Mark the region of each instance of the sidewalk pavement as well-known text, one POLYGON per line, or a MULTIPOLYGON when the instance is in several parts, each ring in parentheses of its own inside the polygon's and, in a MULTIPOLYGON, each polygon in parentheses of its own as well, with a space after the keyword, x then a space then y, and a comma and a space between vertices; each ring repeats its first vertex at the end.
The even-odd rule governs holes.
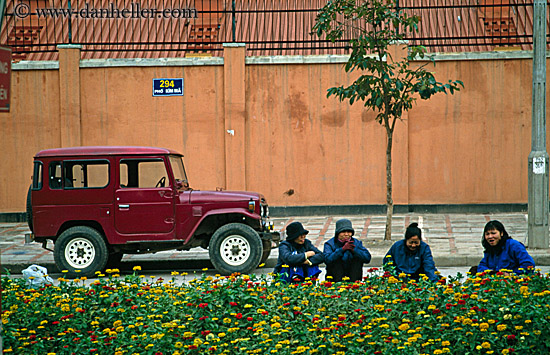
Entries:
MULTIPOLYGON (((481 239, 483 228, 487 221, 496 219, 502 222, 510 235, 527 246, 527 215, 523 213, 473 214, 424 214, 413 213, 394 215, 392 226, 392 241, 384 241, 386 215, 376 215, 284 217, 272 218, 276 231, 283 231, 288 224, 294 221, 300 221, 309 232, 308 238, 322 251, 324 242, 334 236, 335 222, 341 218, 351 219, 355 232, 355 237, 360 239, 370 252, 373 258, 369 266, 381 266, 383 258, 393 242, 403 238, 407 226, 413 222, 417 222, 423 233, 423 240, 429 244, 437 267, 473 266, 478 264, 482 257, 481 239)), ((5 273, 6 269, 12 274, 18 274, 29 265, 36 264, 46 267, 51 274, 60 272, 55 265, 52 251, 44 250, 39 243, 24 244, 24 235, 29 232, 26 223, 0 223, 0 273, 5 273)), ((132 270, 133 266, 139 265, 145 270, 176 270, 212 268, 207 250, 196 248, 189 251, 166 251, 153 254, 124 255, 120 270, 132 270)), ((537 266, 550 266, 550 249, 528 249, 537 266)), ((265 267, 270 268, 274 267, 278 253, 278 249, 273 249, 265 267)), ((48 248, 53 249, 53 244, 49 241, 48 248)))

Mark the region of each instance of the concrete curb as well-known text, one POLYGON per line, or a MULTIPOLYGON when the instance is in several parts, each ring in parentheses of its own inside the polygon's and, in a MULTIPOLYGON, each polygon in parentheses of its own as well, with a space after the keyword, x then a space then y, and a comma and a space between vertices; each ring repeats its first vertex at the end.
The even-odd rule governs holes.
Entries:
MULTIPOLYGON (((162 259, 155 260, 149 259, 122 261, 118 269, 122 272, 132 271, 135 266, 140 266, 142 270, 153 271, 170 271, 193 270, 201 270, 204 268, 213 269, 213 266, 209 259, 181 259, 177 260, 171 259, 170 260, 162 259)), ((467 267, 477 265, 482 258, 466 255, 447 256, 443 254, 439 256, 435 255, 434 260, 436 267, 467 267)), ((31 264, 27 263, 2 263, 0 266, 0 273, 4 274, 8 273, 14 275, 19 274, 31 264)), ((533 257, 536 266, 550 266, 550 255, 540 255, 534 254, 533 257)), ((53 262, 46 262, 39 265, 47 268, 49 273, 56 274, 61 272, 53 262)), ((383 256, 373 256, 371 262, 365 267, 380 267, 382 264, 383 256)), ((265 263, 264 269, 272 269, 276 266, 277 258, 270 258, 265 263)))

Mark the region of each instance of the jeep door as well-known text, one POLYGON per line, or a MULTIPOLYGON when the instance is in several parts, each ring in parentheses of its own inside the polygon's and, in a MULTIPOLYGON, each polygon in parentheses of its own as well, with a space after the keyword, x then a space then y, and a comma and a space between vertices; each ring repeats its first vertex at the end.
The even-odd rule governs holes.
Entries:
POLYGON ((156 234, 153 239, 158 239, 158 234, 167 234, 160 239, 172 239, 175 232, 175 221, 174 217, 175 209, 174 191, 172 187, 165 161, 162 157, 154 158, 122 158, 118 160, 118 185, 115 192, 115 229, 122 234, 142 234, 141 239, 143 239, 143 234, 156 234))

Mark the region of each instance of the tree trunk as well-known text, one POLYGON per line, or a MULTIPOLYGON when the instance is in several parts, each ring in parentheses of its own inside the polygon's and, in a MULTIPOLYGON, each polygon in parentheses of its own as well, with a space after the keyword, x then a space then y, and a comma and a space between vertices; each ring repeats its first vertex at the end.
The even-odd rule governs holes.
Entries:
POLYGON ((393 131, 387 128, 387 136, 386 159, 386 203, 387 211, 386 226, 384 240, 391 240, 392 223, 393 211, 392 186, 392 154, 391 156, 392 148, 392 141, 393 131))

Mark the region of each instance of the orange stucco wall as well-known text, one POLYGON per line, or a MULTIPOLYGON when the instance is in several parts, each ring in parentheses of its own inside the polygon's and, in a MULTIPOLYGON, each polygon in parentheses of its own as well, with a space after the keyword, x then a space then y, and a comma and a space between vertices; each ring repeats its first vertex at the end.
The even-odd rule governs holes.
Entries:
MULTIPOLYGON (((70 70, 70 57, 56 69, 17 69, 13 71, 11 112, 1 113, 0 212, 21 212, 25 210, 25 199, 32 172, 32 157, 39 150, 67 145, 79 135, 80 145, 147 145, 171 148, 183 152, 191 186, 196 189, 239 188, 262 192, 272 206, 342 205, 385 204, 385 131, 374 119, 375 115, 357 103, 353 105, 326 97, 326 88, 351 82, 352 77, 343 71, 342 64, 308 58, 300 60, 279 59, 270 64, 260 64, 261 60, 243 63, 242 47, 225 48, 225 60, 211 65, 167 65, 160 62, 156 65, 84 65, 70 70), (152 97, 152 78, 180 78, 184 79, 184 97, 152 97), (74 75, 75 69, 79 80, 65 80, 64 75, 74 75)), ((438 60, 435 68, 437 80, 460 79, 466 87, 454 95, 439 94, 428 101, 420 101, 397 125, 394 136, 393 167, 394 203, 399 204, 527 203, 527 160, 531 144, 531 115, 532 61, 521 57, 516 59, 438 60)))

